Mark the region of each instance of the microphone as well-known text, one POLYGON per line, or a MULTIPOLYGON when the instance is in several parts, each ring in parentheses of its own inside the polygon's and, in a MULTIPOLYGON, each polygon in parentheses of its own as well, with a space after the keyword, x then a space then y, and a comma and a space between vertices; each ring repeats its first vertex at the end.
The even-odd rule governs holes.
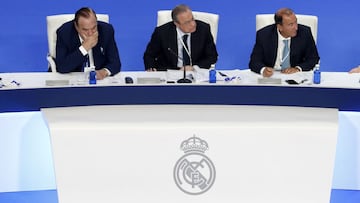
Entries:
MULTIPOLYGON (((191 80, 186 78, 186 69, 183 65, 183 78, 178 80, 177 83, 192 83, 192 81, 191 80)), ((183 61, 183 58, 181 57, 169 47, 168 46, 168 51, 179 59, 183 61)), ((190 55, 187 51, 187 54, 189 54, 190 62, 191 66, 192 64, 192 60, 190 55)))

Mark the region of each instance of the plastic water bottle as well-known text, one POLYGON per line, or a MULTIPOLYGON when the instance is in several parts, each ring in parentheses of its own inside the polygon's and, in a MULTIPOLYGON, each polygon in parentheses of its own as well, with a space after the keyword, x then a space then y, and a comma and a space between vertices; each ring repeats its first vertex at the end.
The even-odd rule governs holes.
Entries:
POLYGON ((91 69, 91 70, 89 74, 89 84, 96 84, 96 73, 95 69, 91 69))
POLYGON ((320 66, 317 64, 314 69, 313 74, 313 83, 316 84, 320 84, 321 80, 321 75, 320 66))
POLYGON ((216 70, 213 68, 212 67, 209 71, 209 83, 216 83, 216 70))

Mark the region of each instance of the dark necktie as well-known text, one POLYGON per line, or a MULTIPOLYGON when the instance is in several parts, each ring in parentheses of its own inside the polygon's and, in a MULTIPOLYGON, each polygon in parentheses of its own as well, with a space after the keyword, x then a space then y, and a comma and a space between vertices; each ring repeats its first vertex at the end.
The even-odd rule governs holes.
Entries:
POLYGON ((85 56, 86 58, 83 63, 82 71, 84 72, 85 71, 85 67, 90 67, 90 65, 89 54, 88 54, 85 56))
POLYGON ((190 50, 188 49, 187 40, 188 36, 189 35, 185 34, 182 39, 183 39, 183 44, 184 46, 185 44, 186 48, 183 46, 183 66, 190 65, 190 58, 188 53, 186 52, 190 50))

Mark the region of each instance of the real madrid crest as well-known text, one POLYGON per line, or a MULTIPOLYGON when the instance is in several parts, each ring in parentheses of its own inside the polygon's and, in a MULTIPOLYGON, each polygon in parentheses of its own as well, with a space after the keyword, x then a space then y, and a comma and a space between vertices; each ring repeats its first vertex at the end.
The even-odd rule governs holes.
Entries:
POLYGON ((199 195, 204 193, 210 189, 215 181, 216 173, 214 165, 210 159, 205 155, 205 151, 209 149, 208 144, 206 141, 199 138, 194 135, 194 136, 182 142, 180 147, 185 153, 176 163, 174 170, 174 178, 175 182, 179 189, 188 194, 193 195, 199 195))

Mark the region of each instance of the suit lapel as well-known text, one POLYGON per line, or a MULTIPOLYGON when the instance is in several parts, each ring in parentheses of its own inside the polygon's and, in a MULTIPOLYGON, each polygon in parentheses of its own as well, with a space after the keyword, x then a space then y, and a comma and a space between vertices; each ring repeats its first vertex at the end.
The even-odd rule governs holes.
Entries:
POLYGON ((275 24, 275 28, 273 32, 271 42, 272 42, 271 45, 271 50, 276 50, 271 53, 273 53, 272 58, 272 64, 276 65, 275 64, 278 51, 278 36, 279 38, 278 34, 276 25, 275 24))

